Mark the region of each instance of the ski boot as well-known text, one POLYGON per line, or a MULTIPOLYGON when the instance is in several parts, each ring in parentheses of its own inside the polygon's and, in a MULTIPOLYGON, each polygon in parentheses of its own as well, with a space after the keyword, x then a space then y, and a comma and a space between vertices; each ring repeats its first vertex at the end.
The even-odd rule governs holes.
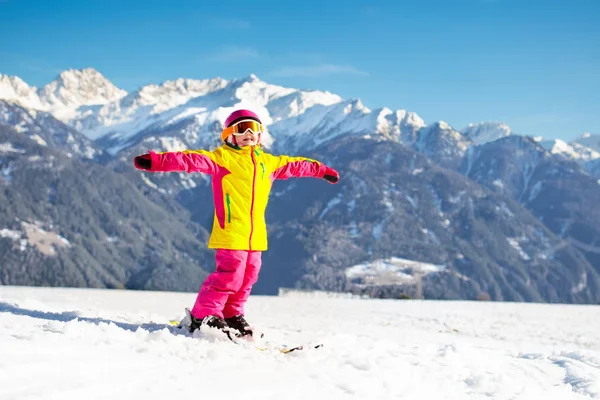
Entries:
POLYGON ((194 317, 187 307, 185 310, 186 315, 179 324, 178 328, 185 328, 191 333, 197 330, 202 331, 202 328, 205 327, 214 328, 226 334, 226 335, 230 340, 234 341, 230 328, 223 318, 216 316, 210 315, 200 319, 194 317))
POLYGON ((232 317, 226 318, 224 320, 228 326, 230 328, 236 331, 238 331, 234 334, 238 337, 253 337, 253 331, 250 325, 245 319, 243 315, 239 314, 232 317))

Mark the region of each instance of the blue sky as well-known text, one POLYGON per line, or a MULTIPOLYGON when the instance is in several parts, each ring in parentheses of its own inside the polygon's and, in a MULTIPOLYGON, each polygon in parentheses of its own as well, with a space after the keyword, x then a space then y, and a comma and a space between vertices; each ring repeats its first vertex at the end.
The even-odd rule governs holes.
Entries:
POLYGON ((266 82, 295 88, 327 90, 346 98, 360 98, 368 108, 386 107, 417 112, 427 123, 443 120, 460 129, 471 122, 498 121, 507 123, 515 132, 570 140, 586 132, 600 133, 600 0, 425 0, 288 2, 280 1, 118 1, 108 0, 48 1, 0 0, 0 73, 19 76, 31 85, 43 86, 65 69, 93 67, 118 86, 129 91, 149 83, 159 83, 179 77, 201 79, 219 76, 227 79, 242 78, 253 73, 266 82))

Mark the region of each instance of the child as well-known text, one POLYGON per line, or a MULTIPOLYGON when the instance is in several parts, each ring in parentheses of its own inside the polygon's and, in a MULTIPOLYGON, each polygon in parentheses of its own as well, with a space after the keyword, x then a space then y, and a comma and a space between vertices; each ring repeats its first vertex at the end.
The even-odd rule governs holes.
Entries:
POLYGON ((257 115, 251 111, 243 109, 233 112, 225 121, 221 137, 224 144, 212 152, 201 150, 190 150, 160 153, 151 152, 134 158, 135 168, 151 172, 199 172, 212 175, 212 185, 215 211, 212 233, 207 247, 216 249, 216 270, 208 276, 199 291, 195 304, 182 323, 191 331, 207 326, 224 331, 229 335, 232 328, 237 336, 252 336, 252 329, 244 317, 244 307, 253 285, 257 280, 261 264, 262 251, 267 250, 267 232, 265 220, 265 212, 272 183, 276 179, 287 179, 291 177, 317 177, 334 184, 338 182, 339 176, 337 171, 317 161, 301 157, 275 156, 265 153, 260 146, 261 135, 265 128, 257 115))

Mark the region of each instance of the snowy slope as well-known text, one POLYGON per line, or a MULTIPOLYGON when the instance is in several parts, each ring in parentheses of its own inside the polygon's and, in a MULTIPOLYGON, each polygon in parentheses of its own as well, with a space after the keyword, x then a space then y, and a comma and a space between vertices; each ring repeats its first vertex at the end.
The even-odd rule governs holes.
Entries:
POLYGON ((181 317, 183 308, 192 304, 196 294, 12 287, 0 287, 0 396, 3 400, 141 398, 146 400, 172 398, 237 399, 432 399, 542 399, 579 400, 600 398, 600 351, 598 306, 574 306, 508 303, 365 300, 293 293, 284 297, 250 297, 247 309, 248 318, 274 341, 290 344, 316 340, 325 344, 322 349, 285 355, 203 338, 175 334, 166 324, 167 320, 181 317))

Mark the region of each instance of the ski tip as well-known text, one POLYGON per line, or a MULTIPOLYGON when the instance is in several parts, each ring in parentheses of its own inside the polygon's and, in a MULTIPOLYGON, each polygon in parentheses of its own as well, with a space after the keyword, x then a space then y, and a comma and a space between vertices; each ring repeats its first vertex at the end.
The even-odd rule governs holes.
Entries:
POLYGON ((285 348, 287 347, 282 347, 280 350, 281 353, 286 354, 296 351, 302 350, 305 348, 302 346, 295 346, 297 347, 285 348))

